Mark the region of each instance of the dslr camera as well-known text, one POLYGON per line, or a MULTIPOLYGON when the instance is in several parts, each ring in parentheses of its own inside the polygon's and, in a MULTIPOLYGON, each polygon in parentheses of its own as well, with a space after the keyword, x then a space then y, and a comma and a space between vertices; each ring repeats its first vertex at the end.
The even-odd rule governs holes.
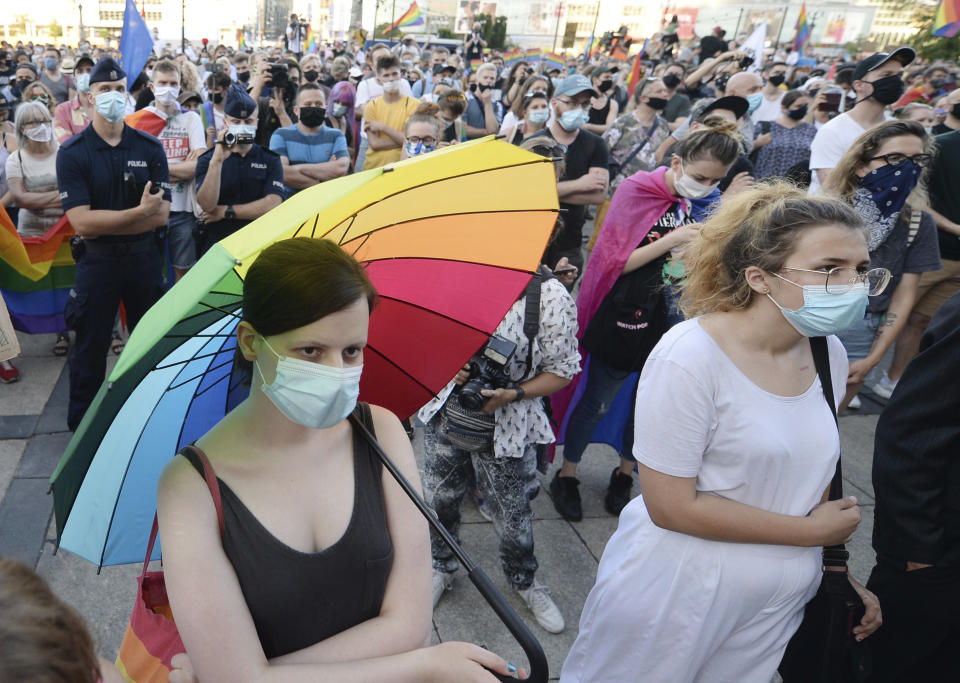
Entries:
POLYGON ((481 351, 469 361, 469 380, 459 387, 459 396, 461 405, 466 409, 480 411, 489 399, 481 394, 481 390, 494 390, 498 388, 506 388, 512 381, 508 375, 507 368, 516 351, 517 345, 513 342, 494 334, 481 351))

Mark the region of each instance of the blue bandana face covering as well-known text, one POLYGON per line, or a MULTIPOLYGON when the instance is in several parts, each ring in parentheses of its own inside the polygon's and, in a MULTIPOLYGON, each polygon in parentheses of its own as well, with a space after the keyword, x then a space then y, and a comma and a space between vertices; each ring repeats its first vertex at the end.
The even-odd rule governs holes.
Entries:
POLYGON ((800 285, 774 273, 775 277, 802 288, 804 304, 796 311, 783 307, 768 293, 768 298, 778 307, 788 323, 802 335, 808 337, 827 336, 844 332, 864 317, 868 300, 868 289, 865 283, 857 283, 848 291, 842 294, 830 294, 823 285, 800 285))
POLYGON ((436 147, 432 145, 427 145, 422 142, 415 143, 407 142, 405 144, 407 155, 409 157, 413 157, 432 152, 436 147))
POLYGON ((888 164, 873 170, 862 179, 853 196, 853 206, 863 218, 868 226, 868 251, 872 253, 883 243, 895 226, 897 219, 909 196, 918 183, 922 169, 910 159, 896 165, 888 164))

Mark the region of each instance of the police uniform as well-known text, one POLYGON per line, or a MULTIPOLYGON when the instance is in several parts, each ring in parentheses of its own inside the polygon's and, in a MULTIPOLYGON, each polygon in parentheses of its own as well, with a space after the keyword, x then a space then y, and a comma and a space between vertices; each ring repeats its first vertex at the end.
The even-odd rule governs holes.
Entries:
MULTIPOLYGON (((105 235, 95 238, 83 238, 75 248, 76 277, 64 311, 68 326, 76 332, 76 340, 69 359, 70 389, 68 424, 72 431, 76 428, 104 379, 106 358, 116 314, 121 300, 125 306, 128 326, 131 330, 144 314, 162 295, 162 251, 156 232, 132 235, 105 235)), ((113 147, 102 139, 91 125, 61 146, 57 158, 57 177, 63 210, 86 205, 93 210, 123 210, 138 207, 147 180, 163 191, 163 200, 170 201, 170 187, 167 161, 162 147, 156 138, 125 125, 120 143, 113 147)), ((91 74, 91 83, 120 80, 126 75, 113 59, 107 57, 98 62, 91 74)))
MULTIPOLYGON (((244 156, 234 152, 222 162, 220 186, 217 204, 228 206, 228 217, 234 205, 250 203, 273 193, 283 199, 283 168, 279 155, 255 143, 244 156)), ((219 221, 203 225, 198 243, 198 253, 203 254, 215 243, 248 224, 251 220, 226 217, 219 221)), ((226 94, 224 108, 225 114, 235 118, 246 119, 256 111, 256 102, 241 88, 233 83, 226 94)), ((196 167, 196 186, 199 191, 205 181, 215 148, 199 156, 196 167)))

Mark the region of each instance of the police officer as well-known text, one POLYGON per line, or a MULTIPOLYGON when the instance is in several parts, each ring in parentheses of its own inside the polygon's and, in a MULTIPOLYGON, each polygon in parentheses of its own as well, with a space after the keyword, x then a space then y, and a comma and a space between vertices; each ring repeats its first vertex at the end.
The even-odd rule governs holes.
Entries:
POLYGON ((65 308, 65 319, 77 337, 69 360, 70 384, 68 427, 75 430, 105 377, 105 359, 119 303, 125 303, 128 326, 132 329, 162 293, 162 264, 160 244, 154 230, 167 224, 170 205, 170 188, 167 161, 162 147, 156 138, 125 125, 126 75, 113 58, 103 57, 90 74, 90 91, 78 95, 88 99, 94 111, 92 124, 63 145, 57 155, 57 176, 62 206, 79 239, 75 244, 76 278, 65 308))
POLYGON ((284 191, 282 163, 278 155, 253 142, 257 126, 257 104, 240 85, 232 84, 227 92, 224 105, 224 128, 218 136, 214 148, 201 155, 196 166, 197 201, 203 212, 200 218, 203 222, 198 241, 198 252, 203 254, 214 244, 279 205, 284 191))

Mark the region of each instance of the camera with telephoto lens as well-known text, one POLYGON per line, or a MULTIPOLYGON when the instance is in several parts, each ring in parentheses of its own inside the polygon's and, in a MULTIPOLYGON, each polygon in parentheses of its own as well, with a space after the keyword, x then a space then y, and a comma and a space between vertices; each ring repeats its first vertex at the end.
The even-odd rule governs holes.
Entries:
POLYGON ((748 55, 743 55, 739 60, 738 64, 740 69, 745 70, 752 65, 755 61, 753 57, 748 55))
POLYGON ((248 145, 254 143, 255 136, 248 133, 235 133, 228 130, 224 135, 223 142, 228 147, 236 145, 248 145))
POLYGON ((463 407, 472 410, 481 410, 489 398, 481 395, 482 390, 494 390, 498 388, 505 388, 512 382, 506 370, 517 348, 516 343, 494 334, 481 351, 468 362, 470 377, 459 389, 460 402, 463 407))
POLYGON ((288 65, 283 63, 271 63, 268 69, 270 76, 270 82, 275 93, 281 93, 285 101, 292 102, 296 96, 297 90, 297 84, 289 79, 288 65))

